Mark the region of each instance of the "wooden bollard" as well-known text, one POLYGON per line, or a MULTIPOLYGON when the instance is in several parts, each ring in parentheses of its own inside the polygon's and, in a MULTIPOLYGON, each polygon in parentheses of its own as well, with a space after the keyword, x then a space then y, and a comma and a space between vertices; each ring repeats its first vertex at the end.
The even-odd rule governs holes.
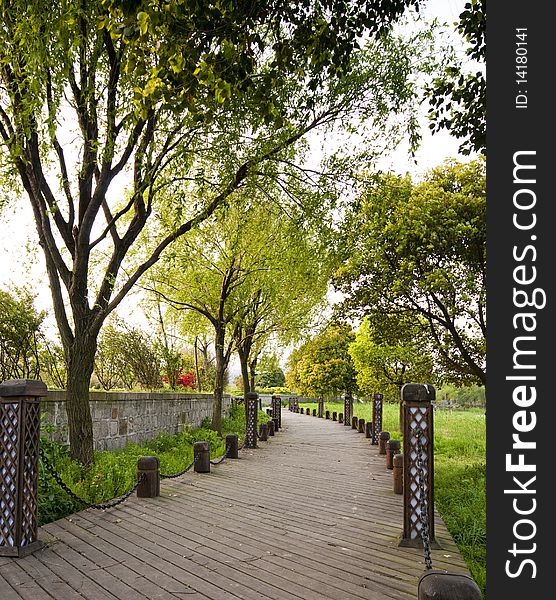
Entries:
POLYGON ((198 473, 210 473, 210 446, 208 442, 199 441, 194 443, 193 449, 194 451, 194 471, 198 473))
POLYGON ((365 423, 365 437, 367 438, 371 438, 372 440, 372 435, 373 425, 372 421, 369 421, 365 423))
POLYGON ((160 461, 158 457, 152 456, 138 458, 137 469, 137 481, 143 476, 142 480, 139 484, 136 491, 139 498, 147 498, 158 497, 160 494, 160 461))
POLYGON ((275 434, 275 425, 273 420, 267 422, 268 430, 268 436, 274 436, 275 434))
POLYGON ((357 430, 358 428, 358 418, 355 416, 353 416, 351 422, 351 428, 357 430))
POLYGON ((313 417, 317 417, 317 409, 313 409, 312 414, 313 417))
POLYGON ((386 443, 386 465, 387 469, 393 469, 393 456, 400 453, 400 440, 390 439, 386 443))
POLYGON ((403 454, 395 454, 393 457, 393 490, 395 494, 403 494, 403 454))
POLYGON ((386 443, 390 438, 390 433, 386 431, 382 431, 379 435, 379 454, 385 455, 386 453, 386 443))
POLYGON ((227 434, 225 439, 226 443, 227 453, 227 458, 234 459, 239 459, 239 439, 237 434, 227 434))
POLYGON ((268 424, 266 423, 261 423, 260 425, 259 438, 260 441, 268 441, 269 430, 268 429, 268 424))
POLYGON ((310 416, 310 409, 308 406, 306 409, 306 415, 310 416))
POLYGON ((332 413, 332 419, 333 421, 337 421, 337 413, 338 412, 334 411, 332 413))
POLYGON ((328 420, 330 419, 330 412, 331 411, 327 410, 325 412, 325 419, 328 420))
POLYGON ((362 418, 361 417, 358 421, 358 432, 360 433, 364 433, 365 431, 365 420, 362 418))
POLYGON ((339 413, 338 417, 338 421, 340 424, 343 423, 343 413, 339 413))
POLYGON ((268 416, 272 417, 272 408, 266 408, 265 411, 267 415, 268 416))
POLYGON ((472 578, 467 575, 460 573, 450 573, 445 571, 435 570, 429 570, 420 577, 418 584, 418 600, 482 600, 482 595, 480 589, 472 578))

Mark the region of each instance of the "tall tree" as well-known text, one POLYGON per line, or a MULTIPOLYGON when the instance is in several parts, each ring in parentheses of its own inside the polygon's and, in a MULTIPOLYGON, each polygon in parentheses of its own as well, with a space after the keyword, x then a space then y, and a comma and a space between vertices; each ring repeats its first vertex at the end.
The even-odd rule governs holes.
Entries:
POLYGON ((486 189, 484 160, 476 160, 465 164, 450 162, 431 171, 422 183, 413 184, 408 176, 382 175, 373 180, 348 212, 342 234, 342 246, 351 249, 335 276, 335 286, 345 294, 343 309, 346 314, 361 316, 368 314, 373 316, 375 322, 385 315, 413 321, 412 327, 421 327, 428 337, 444 378, 486 384, 485 350, 486 328, 485 302, 486 282, 486 189))
MULTIPOLYGON (((32 206, 40 244, 45 257, 54 310, 68 366, 67 401, 71 454, 86 465, 93 459, 92 423, 88 401, 98 335, 106 318, 172 242, 208 217, 238 189, 259 164, 279 156, 282 149, 297 142, 305 133, 343 114, 361 98, 365 85, 343 89, 343 103, 326 104, 326 90, 341 84, 360 39, 384 34, 391 22, 417 0, 369 0, 362 5, 354 0, 299 0, 295 2, 184 3, 180 1, 68 0, 30 2, 19 0, 1 3, 0 52, 0 136, 4 177, 17 176, 32 206), (126 267, 125 259, 152 219, 161 187, 169 191, 177 178, 198 184, 194 202, 185 204, 176 192, 177 216, 174 229, 160 239, 144 262, 126 267), (243 153, 220 153, 215 160, 221 167, 216 181, 206 182, 202 168, 209 149, 246 142, 243 153), (296 83, 307 90, 293 104, 286 88, 296 83), (126 177, 130 182, 127 197, 117 191, 126 177), (229 134, 228 122, 236 128, 229 134), (244 118, 244 128, 236 126, 244 118)), ((389 87, 396 97, 404 96, 397 80, 389 87)))

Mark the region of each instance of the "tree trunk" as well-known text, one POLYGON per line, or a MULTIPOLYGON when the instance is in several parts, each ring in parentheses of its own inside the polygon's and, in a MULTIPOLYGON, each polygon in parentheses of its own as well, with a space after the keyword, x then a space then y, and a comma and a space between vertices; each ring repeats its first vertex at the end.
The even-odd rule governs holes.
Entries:
POLYGON ((89 391, 90 381, 94 366, 94 361, 96 350, 96 339, 81 333, 77 333, 73 343, 68 350, 68 365, 66 407, 68 418, 68 425, 71 457, 85 466, 90 466, 93 461, 93 433, 92 420, 89 401, 89 391))
POLYGON ((250 363, 249 367, 250 383, 250 387, 253 391, 255 390, 256 368, 258 361, 258 354, 257 354, 250 363))
POLYGON ((200 378, 198 360, 198 339, 196 336, 194 344, 195 371, 196 375, 197 388, 198 392, 202 392, 202 386, 200 378))
POLYGON ((226 369, 224 350, 225 334, 225 326, 219 325, 215 329, 215 339, 216 369, 214 395, 212 417, 212 429, 221 434, 221 423, 222 405, 224 382, 225 369, 226 369))

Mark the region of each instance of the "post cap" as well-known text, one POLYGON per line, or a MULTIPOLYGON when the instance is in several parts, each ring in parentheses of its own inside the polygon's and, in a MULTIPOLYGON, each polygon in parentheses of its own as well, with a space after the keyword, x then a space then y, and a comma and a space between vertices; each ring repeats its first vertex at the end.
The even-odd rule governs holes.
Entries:
POLYGON ((246 394, 246 398, 250 400, 254 400, 258 399, 258 394, 255 392, 249 392, 246 394))
POLYGON ((429 384, 409 383, 402 386, 401 395, 402 401, 407 402, 430 402, 435 400, 435 387, 429 384))
POLYGON ((154 456, 147 456, 138 458, 137 469, 140 470, 158 470, 160 465, 160 461, 158 457, 154 456))
POLYGON ((43 397, 47 395, 47 386, 41 380, 33 380, 19 379, 17 380, 9 380, 5 381, 0 384, 0 397, 15 397, 19 396, 24 397, 43 397))
POLYGON ((210 446, 209 442, 203 441, 198 441, 194 443, 194 449, 200 450, 203 451, 209 451, 210 447, 210 446))
POLYGON ((387 431, 381 431, 379 435, 380 439, 387 440, 391 439, 390 438, 390 433, 387 431))
POLYGON ((441 600, 445 598, 465 598, 469 600, 481 600, 482 596, 480 589, 472 578, 467 575, 460 573, 451 573, 446 571, 436 570, 429 570, 420 577, 418 584, 418 600, 429 600, 436 599, 441 600))
POLYGON ((389 439, 386 444, 387 444, 387 448, 388 447, 392 450, 396 449, 400 449, 400 440, 393 439, 389 439))

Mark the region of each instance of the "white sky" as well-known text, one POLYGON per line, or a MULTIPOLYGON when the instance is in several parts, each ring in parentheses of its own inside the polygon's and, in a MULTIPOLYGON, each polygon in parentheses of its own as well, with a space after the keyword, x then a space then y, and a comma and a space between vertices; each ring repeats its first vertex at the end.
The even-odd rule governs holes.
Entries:
MULTIPOLYGON (((36 304, 37 308, 51 312, 51 301, 41 248, 39 248, 31 211, 26 198, 21 198, 18 202, 7 208, 0 217, 0 288, 28 285, 36 295, 36 304)), ((402 147, 390 157, 385 157, 380 167, 385 170, 389 169, 402 173, 408 171, 416 175, 439 164, 449 157, 463 158, 457 152, 459 142, 443 132, 430 136, 425 117, 423 117, 423 139, 421 147, 416 156, 416 163, 407 156, 407 152, 402 147)), ((466 0, 429 0, 424 10, 425 16, 437 17, 440 21, 455 22, 463 8, 466 0)), ((136 302, 131 299, 121 305, 119 313, 127 319, 133 315, 136 302)), ((55 330, 53 319, 49 319, 49 329, 55 330)), ((140 319, 139 315, 135 314, 135 319, 140 319)))

